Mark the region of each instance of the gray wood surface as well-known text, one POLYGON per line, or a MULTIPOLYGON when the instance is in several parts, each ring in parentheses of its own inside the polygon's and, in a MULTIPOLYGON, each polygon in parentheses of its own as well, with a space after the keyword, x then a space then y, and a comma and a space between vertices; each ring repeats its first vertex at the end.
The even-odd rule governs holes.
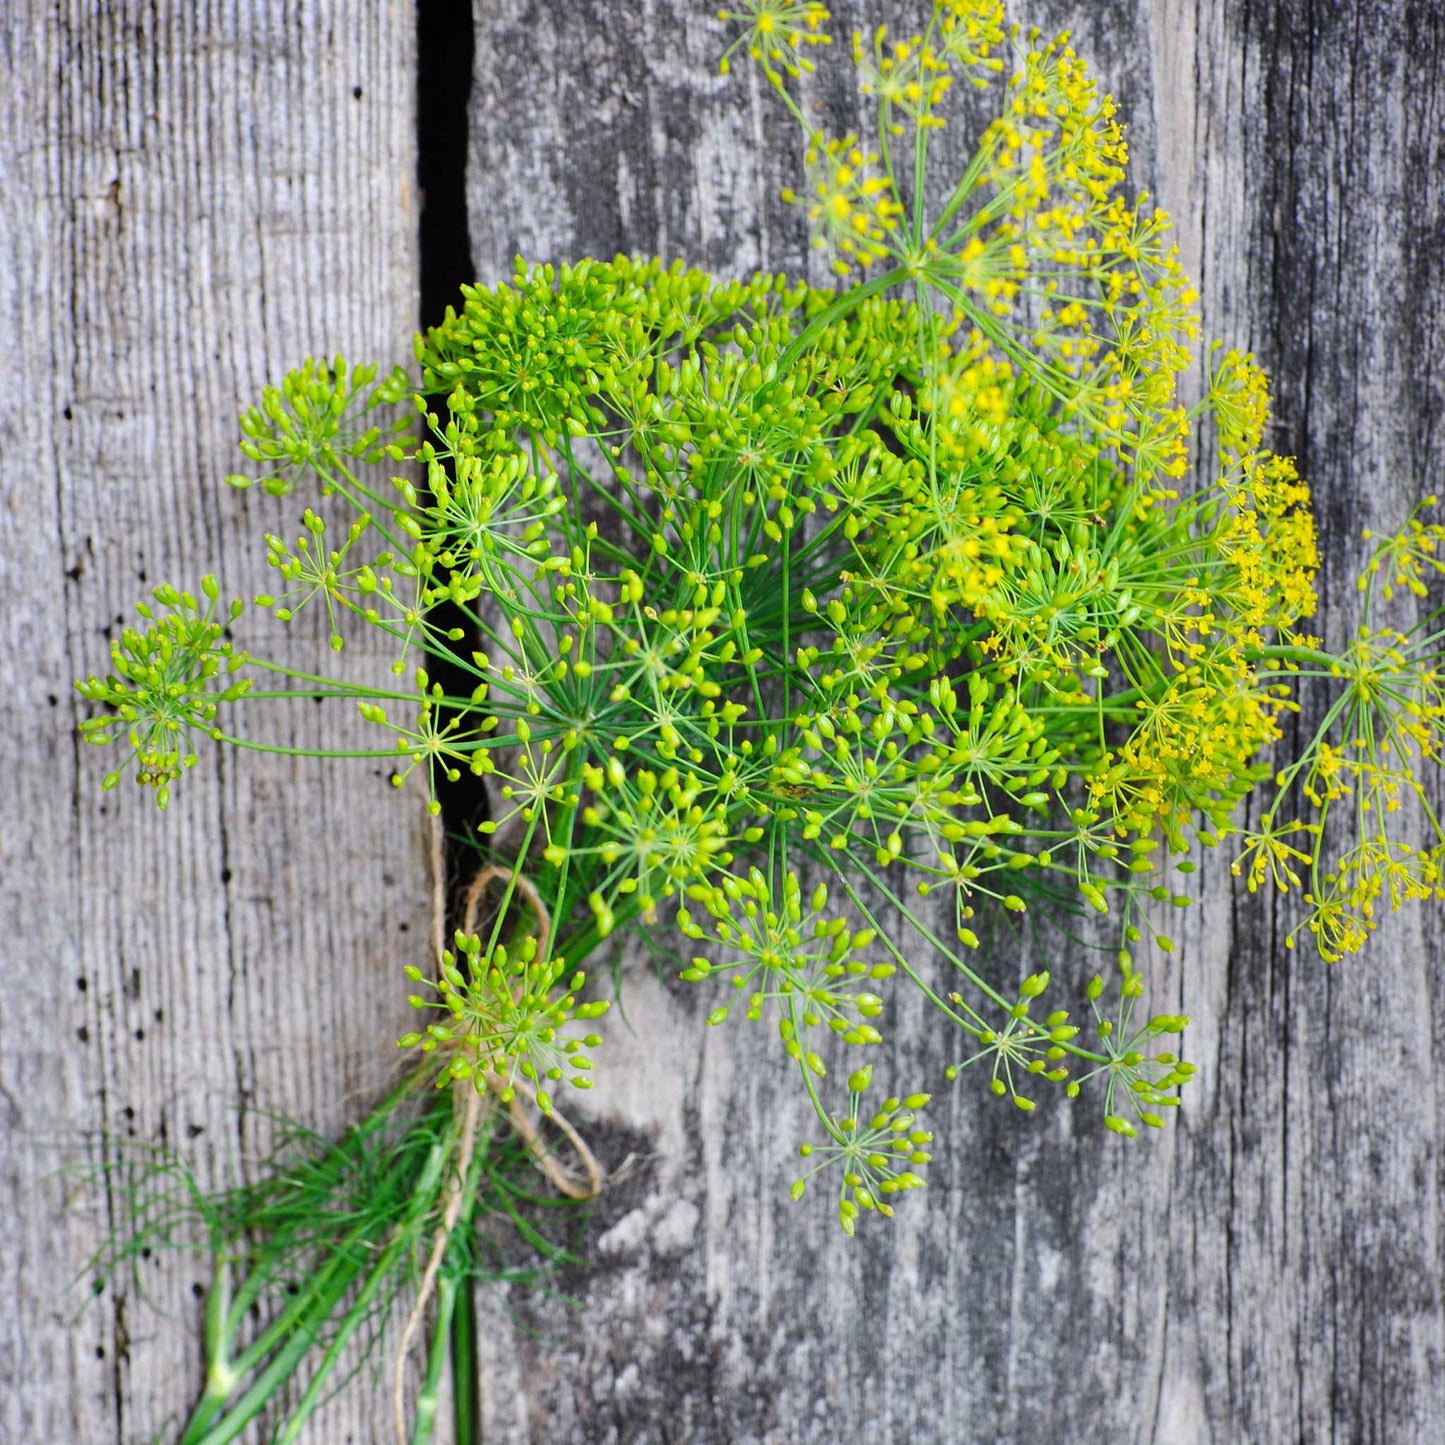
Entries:
MULTIPOLYGON (((1211 856, 1174 962, 1155 966, 1154 1001, 1193 1014, 1186 1051, 1200 1066, 1177 1129, 1131 1146, 1103 1134, 1092 1114, 1051 1102, 1023 1121, 967 1077, 936 1100, 937 1158, 928 1195, 848 1245, 821 1204, 788 1202, 789 1152, 806 1130, 786 1063, 763 1028, 704 1029, 705 997, 630 960, 623 1000, 632 1025, 600 1052, 592 1137, 619 1175, 588 1232, 594 1264, 563 1282, 580 1304, 490 1297, 486 1307, 488 1441, 546 1442, 1421 1441, 1445 1439, 1445 1331, 1441 1295, 1440 911, 1389 919, 1366 954, 1333 968, 1283 945, 1293 914, 1238 890, 1211 856)), ((1133 178, 1176 214, 1182 255, 1200 285, 1206 334, 1254 349, 1275 378, 1278 450, 1295 454, 1315 488, 1325 556, 1321 628, 1336 644, 1349 635, 1361 527, 1398 524, 1416 495, 1442 485, 1445 318, 1445 11, 1433 0, 1074 0, 1018 0, 1013 18, 1051 30, 1067 26, 1121 103, 1133 147, 1133 178)), ((797 216, 775 200, 801 161, 788 119, 746 72, 716 76, 724 32, 705 7, 669 0, 624 7, 606 0, 480 0, 469 176, 472 248, 482 280, 505 276, 516 251, 535 261, 653 250, 732 274, 763 267, 817 273, 797 216)), ((911 999, 894 1012, 888 1061, 908 1080, 939 1082, 944 1044, 911 999)), ((848 83, 823 63, 811 94, 835 130, 857 124, 848 83)), ((833 26, 844 37, 861 18, 848 3, 833 26)))
MULTIPOLYGON (((61 1216, 77 1142, 101 1137, 181 1147, 209 1184, 245 1177, 265 1140, 265 1120, 238 1121, 237 1109, 280 1110, 334 1132, 374 1095, 389 1064, 385 1042, 405 1008, 400 964, 420 952, 428 889, 417 797, 397 794, 375 770, 206 753, 163 816, 132 783, 102 796, 105 756, 76 742, 73 677, 107 666, 109 636, 157 580, 193 587, 213 569, 230 595, 260 587, 265 531, 297 527, 300 508, 229 490, 222 479, 239 466, 237 410, 308 353, 406 359, 417 306, 413 7, 408 3, 12 2, 0 9, 0 584, 0 767, 0 1439, 8 1445, 133 1445, 168 1437, 201 1383, 198 1325, 205 1261, 156 1257, 141 1269, 152 1309, 124 1282, 86 1309, 85 1263, 114 1219, 114 1202, 89 1189, 61 1216)), ((372 1394, 363 1385, 317 1416, 309 1440, 371 1442, 372 1394)), ((356 720, 318 710, 255 726, 282 743, 356 736, 356 720)), ((296 640, 296 657, 315 656, 313 638, 296 640)))
MULTIPOLYGON (((153 1311, 124 1283, 84 1310, 84 1265, 114 1216, 93 1190, 61 1215, 76 1141, 101 1135, 182 1146, 210 1183, 243 1175, 266 1140, 263 1119, 237 1126, 237 1108, 279 1109, 333 1131, 379 1086, 428 896, 414 804, 374 773, 255 758, 205 758, 162 816, 132 786, 102 797, 103 757, 76 744, 73 676, 105 665, 107 635, 153 581, 218 570, 228 592, 259 586, 259 534, 294 523, 279 503, 227 491, 240 405, 310 351, 405 358, 417 298, 412 6, 353 3, 18 3, 0 17, 0 478, 0 760, 0 1418, 0 1442, 143 1442, 164 1437, 197 1381, 200 1262, 154 1259, 142 1271, 153 1311)), ((634 957, 587 1126, 615 1178, 588 1228, 589 1266, 558 1281, 571 1300, 494 1292, 481 1299, 489 1442, 1430 1441, 1445 1438, 1445 1331, 1441 1295, 1440 914, 1392 919, 1365 955, 1331 969, 1282 945, 1291 914, 1237 890, 1212 859, 1156 999, 1193 1014, 1187 1051, 1200 1066, 1178 1129, 1130 1147, 1104 1135, 1091 1113, 1050 1102, 1028 1121, 987 1099, 971 1078, 938 1092, 932 1187, 849 1246, 820 1201, 787 1201, 792 1145, 809 1130, 787 1070, 764 1030, 705 1029, 706 992, 662 981, 634 957)), ((1315 489, 1326 554, 1323 630, 1347 637, 1360 527, 1394 523, 1445 471, 1445 14, 1434 1, 1019 0, 1014 17, 1075 35, 1124 106, 1139 182, 1174 210, 1210 334, 1254 348, 1276 379, 1279 449, 1296 453, 1315 489)), ((684 0, 480 0, 469 171, 472 250, 484 279, 529 259, 655 250, 724 272, 817 270, 797 217, 775 201, 801 160, 797 137, 746 68, 716 76, 723 27, 684 0)), ((900 997, 882 1072, 933 1085, 949 1056, 922 1009, 900 997)), ((312 1424, 315 1442, 384 1440, 364 1377, 312 1424)), ((834 128, 857 124, 849 85, 825 65, 813 93, 834 128)), ((351 735, 350 718, 277 721, 277 741, 351 735)))

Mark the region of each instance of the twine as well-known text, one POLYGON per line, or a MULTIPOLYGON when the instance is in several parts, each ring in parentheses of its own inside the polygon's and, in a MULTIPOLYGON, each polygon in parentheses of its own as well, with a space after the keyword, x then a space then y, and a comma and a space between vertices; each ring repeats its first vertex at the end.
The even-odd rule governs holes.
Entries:
MULTIPOLYGON (((405 1406, 405 1375, 407 1359, 436 1285, 436 1279, 461 1208, 481 1122, 506 1087, 494 1074, 486 1073, 484 1093, 473 1079, 458 1080, 453 1088, 467 1093, 457 1148, 456 1167, 447 1182, 443 1212, 413 1305, 402 1331, 394 1365, 393 1408, 397 1445, 410 1445, 405 1406)), ((555 1105, 546 1117, 563 1133, 581 1162, 582 1176, 562 1166, 546 1146, 519 1095, 526 1092, 536 1108, 536 1090, 524 1080, 513 1084, 507 1111, 533 1160, 561 1194, 579 1201, 597 1196, 602 1186, 602 1171, 595 1157, 574 1126, 555 1105)), ((473 934, 487 886, 496 880, 508 880, 530 905, 539 923, 538 956, 545 959, 552 932, 552 919, 534 884, 522 874, 494 864, 478 870, 466 894, 462 931, 473 934)), ((438 968, 445 945, 445 879, 442 829, 438 820, 432 820, 432 946, 438 968)))

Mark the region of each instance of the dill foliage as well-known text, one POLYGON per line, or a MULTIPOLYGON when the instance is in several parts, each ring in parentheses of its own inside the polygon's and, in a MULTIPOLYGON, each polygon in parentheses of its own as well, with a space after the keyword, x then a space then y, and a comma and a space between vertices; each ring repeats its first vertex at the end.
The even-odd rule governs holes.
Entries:
MULTIPOLYGON (((374 1360, 397 1299, 408 1286, 412 1257, 429 1242, 447 1172, 454 1164, 458 1122, 445 1097, 419 1109, 415 1079, 405 1082, 336 1144, 280 1119, 275 1145, 257 1182, 208 1195, 182 1160, 163 1150, 132 1150, 82 1171, 103 1181, 124 1224, 91 1262, 97 1292, 111 1275, 134 1268, 156 1249, 207 1254, 213 1262, 203 1330, 204 1388, 175 1437, 181 1445, 224 1445, 256 1421, 278 1445, 296 1442, 314 1412, 374 1360)), ((443 1344, 462 1317, 461 1294, 473 1280, 530 1284, 570 1256, 541 1218, 556 1202, 536 1198, 525 1188, 526 1151, 512 1133, 498 1131, 486 1137, 467 1165, 463 1206, 441 1270, 434 1337, 443 1344), (512 1230, 521 1251, 499 1241, 498 1221, 512 1230), (488 1219, 487 1232, 471 1226, 488 1219)), ((415 1404, 417 1442, 429 1440, 447 1355, 434 1344, 415 1404)))
MULTIPOLYGON (((854 36, 851 60, 878 119, 872 139, 819 132, 794 93, 827 33, 819 4, 752 0, 722 17, 742 28, 726 59, 747 55, 804 131, 806 175, 793 193, 837 276, 836 290, 769 275, 733 282, 645 258, 517 268, 511 283, 476 288, 417 344, 413 375, 308 361, 242 420, 253 484, 307 500, 299 537, 265 539, 275 587, 253 604, 281 620, 324 608, 339 652, 347 613, 396 644, 393 689, 299 674, 223 643, 212 580, 200 600, 169 588, 115 646, 114 674, 81 690, 112 710, 83 725, 94 742, 128 741, 136 775, 162 802, 204 737, 251 747, 231 719, 289 696, 350 700, 375 741, 348 754, 394 759, 397 779, 485 778, 494 858, 513 878, 491 927, 459 935, 413 1002, 423 1022, 399 1043, 424 1055, 437 1083, 527 1095, 548 1111, 560 1086, 589 1087, 601 1001, 581 1002, 587 961, 624 929, 673 929, 683 979, 708 992, 710 1024, 766 1019, 818 1116, 794 1195, 825 1170, 843 1229, 921 1184, 931 1148, 922 1089, 874 1090, 872 1060, 889 989, 919 989, 956 1040, 957 1065, 1026 1112, 1045 1088, 1094 1097, 1115 1133, 1161 1126, 1193 1069, 1177 1052, 1186 1018, 1145 1010, 1144 956, 1173 946, 1161 923, 1195 844, 1235 838, 1245 879, 1301 893, 1300 925, 1328 960, 1360 946, 1384 903, 1439 894, 1444 833, 1426 807, 1427 847, 1403 842, 1395 822, 1402 799, 1424 803, 1417 763, 1441 753, 1440 613, 1398 630, 1371 624, 1338 656, 1307 634, 1318 557, 1307 488, 1290 460, 1267 449, 1267 381, 1248 354, 1212 347, 1203 400, 1187 410, 1176 389, 1198 341, 1194 291, 1180 269, 1165 213, 1124 194, 1126 146, 1112 106, 1066 42, 1006 29, 999 0, 937 0, 921 36, 854 36), (1076 1002, 1050 1000, 1047 972, 1008 982, 979 945, 985 918, 1106 913, 1118 928, 1117 964, 1076 1002), (929 181, 929 144, 960 81, 996 96, 996 116, 951 188, 929 181), (1310 741, 1281 766, 1273 755, 1299 677, 1323 678, 1334 699, 1310 741), (541 906, 503 937, 519 878, 541 906), (1331 810, 1353 821, 1343 849, 1323 843, 1331 810), (1245 795, 1270 794, 1258 824, 1237 823, 1245 795)), ((1443 532, 1415 517, 1370 553, 1362 588, 1423 594, 1443 532)))

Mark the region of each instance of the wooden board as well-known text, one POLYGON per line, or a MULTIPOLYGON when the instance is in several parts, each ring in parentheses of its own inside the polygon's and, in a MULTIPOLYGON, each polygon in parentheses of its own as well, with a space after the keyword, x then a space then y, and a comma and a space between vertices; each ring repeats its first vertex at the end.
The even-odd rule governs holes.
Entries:
MULTIPOLYGON (((0 32, 0 304, 11 339, 0 363, 0 497, 6 793, 0 812, 0 1298, 0 1441, 164 1439, 197 1384, 200 1263, 156 1258, 141 1271, 155 1313, 124 1283, 82 1312, 84 1264, 114 1219, 115 1202, 85 1191, 63 1217, 64 1167, 84 1136, 174 1144, 214 1183, 251 1169, 266 1126, 237 1108, 280 1109, 334 1130, 376 1092, 403 990, 396 966, 418 950, 427 885, 413 807, 362 764, 350 779, 308 763, 205 757, 163 816, 132 788, 101 797, 102 758, 75 743, 71 677, 105 665, 107 637, 152 582, 218 570, 229 593, 260 586, 258 534, 296 524, 281 504, 228 492, 238 406, 310 350, 403 358, 417 299, 412 8, 126 4, 15 9, 0 32)), ((1333 969, 1282 947, 1292 914, 1240 891, 1206 858, 1207 886, 1154 997, 1193 1013, 1188 1052, 1202 1066, 1178 1130, 1129 1148, 1057 1104, 1021 1121, 965 1080, 939 1101, 933 1186, 893 1223, 845 1245, 821 1205, 788 1203, 789 1154, 808 1125, 767 1035, 703 1028, 707 1000, 633 962, 589 1127, 616 1177, 587 1234, 593 1266, 560 1282, 585 1307, 518 1294, 483 1299, 488 1441, 1426 1440, 1445 1437, 1445 1332, 1441 1304, 1438 913, 1392 919, 1366 955, 1333 969)), ((1359 528, 1395 522, 1442 474, 1445 19, 1432 3, 1019 3, 1015 17, 1051 30, 1068 23, 1125 107, 1140 181, 1174 210, 1211 334, 1255 348, 1277 380, 1280 449, 1297 453, 1316 490, 1326 546, 1322 631, 1347 638, 1359 528)), ((536 259, 654 249, 726 272, 817 270, 797 216, 774 198, 796 176, 801 146, 754 79, 714 73, 723 32, 704 7, 497 0, 479 8, 470 174, 472 249, 485 279, 504 274, 516 249, 536 259)), ((942 1040, 910 1000, 892 1015, 886 1069, 931 1084, 947 1061, 942 1040)), ((312 1424, 315 1441, 385 1439, 365 1378, 312 1424)), ((813 91, 830 126, 857 125, 855 100, 835 69, 813 91)), ((280 742, 354 736, 348 717, 275 723, 280 742)))
MULTIPOLYGON (((237 410, 310 352, 407 361, 417 305, 413 6, 406 3, 18 3, 0 21, 0 540, 4 792, 0 818, 0 1440, 131 1444, 169 1437, 201 1386, 198 1290, 209 1275, 205 1260, 154 1258, 140 1270, 152 1310, 125 1281, 86 1308, 85 1263, 116 1218, 117 1201, 88 1189, 61 1215, 78 1142, 107 1139, 180 1148, 209 1184, 246 1177, 269 1130, 256 1116, 238 1126, 238 1109, 277 1110, 333 1132, 375 1097, 405 1000, 401 964, 422 953, 428 889, 417 797, 395 794, 378 769, 205 753, 163 816, 131 783, 102 796, 107 757, 78 743, 72 678, 108 666, 108 639, 160 579, 197 589, 202 572, 216 571, 228 596, 262 586, 265 531, 298 529, 301 506, 228 490, 222 479, 239 466, 237 410)), ((370 1442, 373 1397, 365 1383, 317 1416, 310 1440, 370 1442)), ((354 716, 298 710, 254 725, 275 742, 356 738, 354 716)), ((317 656, 312 628, 295 641, 296 659, 317 656)))
MULTIPOLYGON (((822 1204, 786 1200, 790 1149, 807 1132, 784 1061, 763 1030, 704 1028, 707 999, 631 960, 623 997, 632 1032, 612 1030, 591 1115, 592 1137, 619 1177, 588 1230, 593 1265, 563 1281, 578 1302, 490 1296, 486 1308, 488 1442, 864 1442, 1424 1440, 1445 1438, 1445 1325, 1441 1295, 1441 912, 1389 919, 1366 954, 1333 968, 1283 944, 1295 913, 1237 887, 1211 855, 1172 964, 1155 964, 1152 1000, 1193 1014, 1186 1052, 1201 1066, 1177 1129, 1131 1146, 1104 1135, 1092 1114, 1051 1103, 1023 1121, 967 1077, 937 1100, 939 1147, 928 1196, 847 1244, 822 1204)), ((1133 177, 1176 214, 1182 256, 1200 284, 1206 334, 1254 349, 1275 378, 1278 450, 1295 454, 1315 488, 1325 554, 1319 627, 1337 645, 1350 634, 1361 527, 1394 524, 1442 477, 1445 322, 1445 12, 1432 3, 1286 0, 1018 1, 1013 18, 1051 30, 1074 25, 1077 45, 1120 99, 1133 147, 1133 177)), ((766 268, 818 275, 797 214, 775 198, 798 174, 801 143, 754 78, 715 74, 725 32, 704 7, 668 0, 627 8, 600 0, 493 0, 479 7, 469 175, 472 250, 482 280, 504 277, 517 251, 536 261, 654 250, 730 274, 766 268)), ((909 999, 892 1016, 888 1067, 936 1086, 946 1057, 938 1033, 909 999)), ((811 87, 819 116, 836 130, 857 126, 856 102, 837 66, 811 87)), ((866 18, 839 4, 840 37, 866 18)))

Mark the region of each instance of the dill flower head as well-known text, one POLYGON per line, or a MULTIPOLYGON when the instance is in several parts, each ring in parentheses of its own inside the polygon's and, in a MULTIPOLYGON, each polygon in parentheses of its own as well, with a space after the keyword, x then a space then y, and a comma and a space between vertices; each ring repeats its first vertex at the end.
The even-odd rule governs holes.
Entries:
MULTIPOLYGON (((586 981, 581 970, 569 977, 557 961, 540 956, 536 937, 530 935, 510 949, 501 941, 486 949, 480 934, 457 931, 454 951, 443 952, 438 979, 431 985, 447 1021, 427 1024, 425 1031, 401 1036, 399 1046, 448 1056, 436 1078, 438 1088, 457 1080, 473 1080, 478 1089, 495 1088, 503 1102, 511 1102, 519 1075, 531 1085, 542 1113, 552 1112, 552 1098, 548 1086, 564 1080, 579 1089, 591 1088, 592 1059, 584 1050, 602 1042, 597 1035, 577 1036, 566 1028, 571 1022, 595 1019, 607 1011, 607 1000, 579 1003, 576 995, 586 981)), ((429 1007, 423 995, 412 995, 413 1008, 429 1007)), ((412 982, 424 982, 420 969, 407 970, 412 982)))
MULTIPOLYGON (((1147 955, 1173 949, 1165 923, 1194 848, 1239 832, 1239 876, 1299 896, 1303 932, 1331 959, 1360 946, 1385 906, 1440 893, 1445 841, 1424 803, 1419 765, 1445 755, 1439 613, 1411 626, 1379 620, 1375 591, 1418 598, 1445 564, 1445 531, 1414 516, 1367 561, 1361 634, 1338 656, 1298 630, 1314 613, 1318 552, 1306 483, 1267 446, 1268 386, 1249 355, 1225 350, 1193 415, 1174 394, 1197 324, 1164 215, 1123 193, 1127 152, 1114 109, 1066 42, 1006 32, 998 0, 939 0, 921 33, 854 39, 859 86, 878 111, 873 140, 819 134, 791 89, 824 31, 820 6, 758 2, 724 15, 804 132, 807 176, 797 197, 844 284, 838 293, 767 275, 725 284, 681 265, 631 259, 517 269, 509 283, 465 289, 462 307, 416 342, 419 485, 366 471, 395 457, 395 385, 335 366, 303 366, 246 418, 246 447, 276 491, 307 471, 317 483, 296 544, 267 539, 279 590, 257 600, 283 623, 308 604, 358 617, 396 645, 390 689, 297 675, 297 694, 354 702, 396 779, 482 777, 492 806, 480 837, 549 924, 535 937, 464 930, 429 987, 436 1021, 401 1040, 440 1062, 439 1082, 468 1078, 499 1090, 591 1081, 582 964, 612 935, 640 927, 686 954, 681 979, 709 992, 709 1022, 767 1021, 820 1122, 794 1195, 829 1168, 844 1229, 923 1183, 926 1094, 904 1090, 866 1107, 893 988, 917 988, 958 1042, 948 1079, 972 1069, 1024 1114, 1046 1087, 1098 1099, 1111 1132, 1161 1127, 1193 1070, 1177 1051, 1184 1017, 1145 1011, 1147 955), (1117 931, 1117 967, 1088 985, 1078 1023, 1047 968, 1020 977, 983 943, 1030 912, 1069 919, 1107 914, 1117 931), (928 146, 956 80, 999 88, 997 116, 951 191, 927 186, 928 146), (1337 700, 1299 756, 1280 763, 1281 720, 1300 676, 1328 681, 1337 700), (1184 488, 1188 443, 1212 428, 1217 469, 1184 488), (1257 826, 1236 823, 1244 797, 1273 788, 1257 826), (1397 826, 1414 807, 1435 835, 1422 847, 1397 826), (1340 848, 1329 815, 1354 822, 1340 848)), ((84 690, 119 713, 85 725, 98 742, 128 731, 143 781, 170 779, 220 702, 243 700, 209 582, 207 607, 167 591, 164 616, 118 644, 115 677, 84 690)))
POLYGON ((806 55, 806 47, 828 43, 830 37, 820 29, 829 16, 826 8, 813 0, 743 0, 739 11, 721 10, 717 12, 721 21, 742 26, 741 34, 726 50, 719 63, 720 73, 727 74, 733 54, 744 48, 749 56, 768 71, 778 70, 795 77, 814 68, 806 55))
POLYGON ((76 686, 83 697, 109 711, 81 722, 80 733, 88 742, 106 746, 124 737, 132 750, 127 760, 103 779, 106 790, 116 787, 126 765, 133 762, 138 783, 155 788, 159 807, 167 806, 170 783, 197 762, 197 735, 217 740, 222 734, 215 724, 219 704, 239 701, 250 687, 251 679, 236 676, 247 660, 227 638, 228 625, 240 616, 243 608, 237 601, 218 614, 219 586, 214 576, 202 580, 203 608, 195 596, 164 583, 152 590, 156 608, 140 603, 137 609, 148 626, 126 628, 110 648, 114 671, 104 679, 94 676, 76 686))

